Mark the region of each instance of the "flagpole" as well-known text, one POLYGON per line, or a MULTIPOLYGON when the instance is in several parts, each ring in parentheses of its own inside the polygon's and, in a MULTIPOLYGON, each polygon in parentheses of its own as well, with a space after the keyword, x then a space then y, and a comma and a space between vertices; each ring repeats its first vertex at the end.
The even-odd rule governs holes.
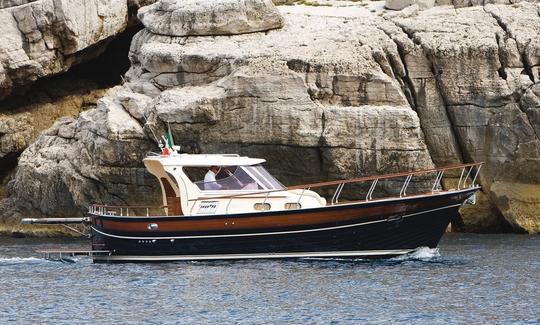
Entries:
POLYGON ((174 140, 172 136, 172 133, 170 128, 170 124, 167 120, 168 132, 168 136, 170 140, 171 149, 173 145, 174 147, 174 140))

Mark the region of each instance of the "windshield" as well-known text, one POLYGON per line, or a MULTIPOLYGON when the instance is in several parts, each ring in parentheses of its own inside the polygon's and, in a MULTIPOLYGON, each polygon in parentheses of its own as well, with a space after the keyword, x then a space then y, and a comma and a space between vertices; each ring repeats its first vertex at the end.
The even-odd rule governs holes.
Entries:
POLYGON ((268 190, 281 189, 286 188, 272 176, 260 165, 256 165, 254 166, 234 166, 220 167, 214 171, 208 170, 203 179, 205 180, 194 182, 202 191, 215 190, 268 190))
POLYGON ((265 188, 270 190, 273 189, 283 189, 286 187, 272 176, 263 166, 259 165, 250 166, 244 167, 251 175, 261 183, 262 183, 265 188))

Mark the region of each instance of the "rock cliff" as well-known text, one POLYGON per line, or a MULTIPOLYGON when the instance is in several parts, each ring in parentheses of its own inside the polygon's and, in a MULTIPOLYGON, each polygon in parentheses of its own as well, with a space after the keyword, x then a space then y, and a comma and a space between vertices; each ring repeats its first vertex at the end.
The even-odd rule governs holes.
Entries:
POLYGON ((145 173, 140 161, 147 151, 157 149, 151 133, 161 134, 168 123, 185 150, 192 152, 234 152, 267 158, 271 170, 287 184, 423 168, 467 161, 486 161, 480 179, 483 189, 477 206, 464 210, 461 229, 467 231, 499 231, 510 225, 515 231, 540 232, 540 190, 539 87, 540 45, 536 37, 540 30, 539 8, 536 4, 490 5, 458 9, 445 6, 423 11, 383 14, 353 3, 334 1, 332 6, 283 6, 276 9, 270 1, 256 0, 204 2, 188 1, 189 5, 181 6, 182 1, 163 0, 138 11, 145 28, 133 38, 130 53, 131 66, 124 84, 112 89, 91 109, 74 118, 64 118, 41 135, 21 156, 16 172, 9 186, 9 198, 0 202, 3 219, 30 214, 64 216, 81 215, 89 202, 125 203, 157 200, 155 182, 145 173), (241 16, 229 20, 230 6, 240 6, 241 16), (212 14, 196 14, 201 10, 212 14))
POLYGON ((157 0, 102 1, 98 0, 8 0, 0 2, 0 69, 0 101, 12 93, 23 93, 32 83, 41 78, 65 72, 73 66, 92 59, 102 54, 111 40, 131 25, 138 23, 137 18, 131 12, 136 12, 139 7, 153 3, 157 0))
POLYGON ((99 55, 103 50, 104 46, 89 47, 109 38, 125 28, 127 21, 127 3, 120 1, 107 2, 99 1, 63 1, 43 0, 30 2, 23 4, 13 3, 6 8, 0 10, 0 67, 0 99, 4 98, 13 91, 31 83, 42 77, 67 71, 71 66, 76 64, 83 60, 99 55), (80 17, 72 20, 68 17, 80 17))
POLYGON ((385 8, 393 10, 401 10, 409 6, 413 5, 417 5, 419 9, 428 9, 434 6, 438 6, 451 5, 457 8, 467 7, 474 6, 484 6, 490 4, 504 4, 509 5, 517 3, 524 1, 536 3, 538 0, 385 0, 385 8))
POLYGON ((131 38, 137 29, 128 25, 135 25, 138 20, 133 14, 140 6, 150 4, 156 0, 132 1, 117 1, 113 4, 101 1, 87 1, 16 0, 12 1, 0 1, 0 15, 2 22, 0 37, 0 168, 4 165, 5 156, 16 157, 44 130, 50 127, 56 119, 62 116, 76 116, 81 110, 90 106, 86 95, 90 94, 90 102, 95 102, 103 94, 103 90, 119 81, 112 81, 108 69, 119 76, 125 72, 120 61, 113 52, 122 52, 122 47, 126 37, 131 38), (86 68, 71 69, 85 62, 86 68), (70 68, 70 73, 64 73, 70 68))

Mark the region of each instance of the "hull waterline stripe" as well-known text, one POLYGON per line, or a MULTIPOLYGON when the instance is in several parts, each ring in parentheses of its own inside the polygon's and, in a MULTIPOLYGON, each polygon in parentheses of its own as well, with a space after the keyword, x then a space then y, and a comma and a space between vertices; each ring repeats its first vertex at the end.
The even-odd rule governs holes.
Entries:
POLYGON ((399 250, 379 250, 357 251, 316 252, 281 253, 240 254, 226 254, 204 255, 185 255, 141 256, 126 256, 120 255, 98 256, 93 256, 93 260, 114 261, 182 261, 205 260, 214 260, 218 259, 222 260, 241 259, 257 259, 280 258, 316 258, 339 257, 364 257, 388 255, 402 255, 414 251, 414 249, 401 249, 399 250))
MULTIPOLYGON (((378 220, 360 223, 339 226, 301 230, 296 230, 275 232, 255 233, 234 234, 214 235, 176 236, 159 237, 157 236, 151 237, 138 237, 115 235, 106 233, 96 229, 93 225, 91 229, 102 235, 114 238, 123 239, 146 240, 159 240, 182 239, 212 238, 235 237, 258 236, 276 235, 300 233, 313 232, 347 228, 370 224, 385 222, 388 220, 383 218, 382 220, 378 220)), ((405 218, 413 216, 456 207, 462 205, 461 203, 457 204, 410 214, 401 217, 405 218)))

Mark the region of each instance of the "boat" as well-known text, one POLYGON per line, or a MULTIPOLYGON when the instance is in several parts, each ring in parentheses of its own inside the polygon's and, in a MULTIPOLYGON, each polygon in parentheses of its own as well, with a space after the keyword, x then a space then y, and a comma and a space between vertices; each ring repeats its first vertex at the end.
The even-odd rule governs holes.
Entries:
POLYGON ((58 223, 81 222, 90 225, 92 250, 88 251, 94 262, 157 262, 187 260, 278 258, 387 258, 409 253, 421 247, 435 248, 452 220, 458 216, 460 207, 468 202, 474 203, 475 193, 481 188, 476 182, 482 163, 471 163, 424 170, 292 186, 286 187, 264 168, 265 160, 230 154, 197 154, 181 153, 177 146, 167 146, 159 153, 149 153, 143 161, 146 168, 159 182, 162 194, 162 206, 127 206, 91 204, 86 218, 48 219, 25 219, 24 223, 58 223), (454 188, 443 189, 442 182, 445 174, 460 178, 454 188), (424 186, 412 185, 416 181, 424 186))

